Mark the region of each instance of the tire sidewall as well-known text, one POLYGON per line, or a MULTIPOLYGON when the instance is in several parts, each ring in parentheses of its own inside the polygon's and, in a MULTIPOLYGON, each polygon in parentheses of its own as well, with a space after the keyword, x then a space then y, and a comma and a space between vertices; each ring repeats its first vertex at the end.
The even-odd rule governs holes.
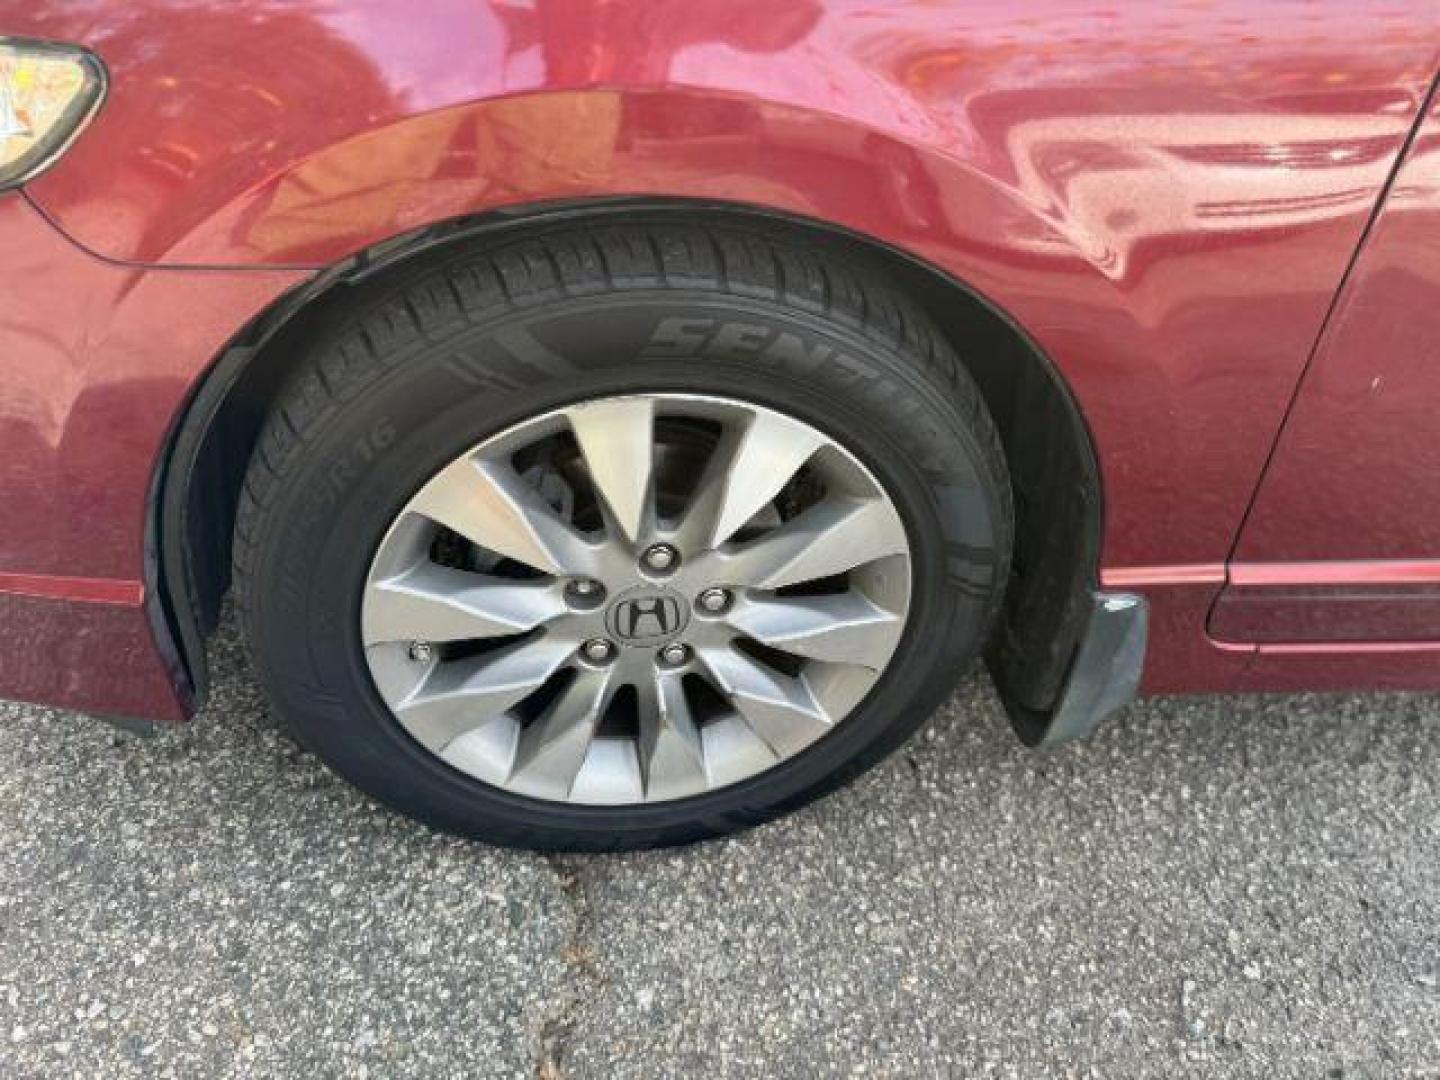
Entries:
POLYGON ((846 781, 899 744, 943 699, 983 646, 1003 587, 1010 540, 995 456, 945 390, 904 357, 902 348, 827 319, 767 302, 670 291, 564 300, 413 343, 389 353, 383 371, 308 432, 302 459, 261 514, 249 627, 257 663, 281 712, 299 736, 352 782, 393 806, 447 830, 532 848, 594 849, 683 842, 755 823, 800 805, 846 781), (761 775, 707 794, 660 804, 617 807, 563 805, 515 795, 468 777, 425 750, 405 733, 372 685, 360 638, 360 606, 370 562, 395 516, 426 480, 467 450, 522 420, 584 399, 637 392, 710 394, 765 406, 805 421, 842 445, 875 475, 902 515, 911 544, 912 590, 909 623, 888 669, 864 701, 813 746, 761 775))

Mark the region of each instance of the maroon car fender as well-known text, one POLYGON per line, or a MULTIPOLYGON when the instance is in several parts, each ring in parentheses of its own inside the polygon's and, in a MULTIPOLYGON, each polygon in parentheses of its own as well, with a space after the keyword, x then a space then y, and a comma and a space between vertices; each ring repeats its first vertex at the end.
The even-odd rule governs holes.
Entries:
MULTIPOLYGON (((0 3, 0 27, 89 45, 110 65, 113 95, 84 138, 28 193, 58 227, 99 257, 116 262, 240 268, 276 280, 228 328, 237 338, 277 294, 315 271, 369 259, 442 223, 617 197, 695 199, 775 212, 868 238, 968 287, 1021 328, 1062 375, 1094 438, 1105 490, 1102 582, 1146 595, 1152 607, 1148 690, 1229 687, 1249 660, 1245 647, 1218 648, 1205 633, 1205 616, 1299 375, 1432 77, 1436 52, 1423 6, 1380 18, 1347 5, 1224 1, 1200 10, 1143 5, 1110 14, 1058 0, 1016 16, 1011 5, 827 4, 585 3, 529 7, 477 2, 437 4, 421 24, 395 4, 296 4, 260 11, 145 1, 95 10, 0 3)), ((148 389, 143 423, 121 415, 105 434, 60 425, 73 453, 123 445, 112 466, 128 491, 150 480, 164 459, 163 412, 172 431, 222 345, 217 333, 211 354, 170 355, 166 385, 148 389)), ((39 565, 94 512, 84 499, 57 497, 56 518, 0 568, 18 573, 39 565)), ((144 581, 144 519, 106 518, 98 561, 144 581)), ((102 334, 114 312, 95 302, 83 317, 102 334)))

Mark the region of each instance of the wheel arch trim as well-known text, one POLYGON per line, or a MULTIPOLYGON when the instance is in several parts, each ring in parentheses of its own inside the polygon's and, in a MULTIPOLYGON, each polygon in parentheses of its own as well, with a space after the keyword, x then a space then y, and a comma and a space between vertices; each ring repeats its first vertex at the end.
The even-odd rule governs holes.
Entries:
MULTIPOLYGON (((460 244, 483 241, 531 225, 623 215, 700 214, 756 222, 803 233, 880 263, 903 279, 896 284, 926 293, 920 300, 943 325, 949 311, 959 320, 980 311, 1029 357, 1029 387, 1007 404, 1024 409, 1026 395, 1045 394, 1052 421, 1064 422, 1077 485, 1084 488, 1078 528, 1064 574, 1049 573, 1039 586, 1049 599, 1030 597, 1025 605, 1010 604, 987 659, 1020 730, 1022 714, 1029 731, 1060 702, 1090 624, 1104 526, 1102 477, 1093 433, 1066 379, 1034 338, 998 304, 943 269, 904 249, 845 227, 771 208, 710 199, 606 196, 509 207, 427 225, 383 241, 318 272, 274 301, 242 327, 197 381, 169 433, 153 479, 147 527, 153 558, 147 559, 147 594, 158 608, 153 619, 163 649, 174 657, 194 703, 203 702, 209 684, 204 642, 215 624, 228 575, 233 506, 223 507, 223 488, 248 461, 225 460, 223 429, 249 374, 280 336, 323 301, 399 266, 460 244)), ((1021 432, 1005 434, 1007 458, 1025 450, 1021 432)), ((994 400, 983 376, 977 376, 993 412, 1008 403, 994 400)))

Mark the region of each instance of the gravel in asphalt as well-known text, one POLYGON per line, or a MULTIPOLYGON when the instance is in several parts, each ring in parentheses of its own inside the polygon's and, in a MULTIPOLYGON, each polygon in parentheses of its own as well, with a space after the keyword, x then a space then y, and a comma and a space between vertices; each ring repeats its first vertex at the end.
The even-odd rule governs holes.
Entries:
POLYGON ((197 723, 142 740, 73 714, 0 703, 0 1077, 557 1077, 756 1076, 1440 1077, 1440 697, 1393 695, 1151 701, 1128 709, 1086 744, 1038 755, 1016 744, 987 682, 972 676, 922 737, 849 789, 785 820, 734 838, 676 851, 596 858, 544 857, 493 849, 435 834, 374 806, 277 733, 228 627, 214 648, 214 698, 197 723))

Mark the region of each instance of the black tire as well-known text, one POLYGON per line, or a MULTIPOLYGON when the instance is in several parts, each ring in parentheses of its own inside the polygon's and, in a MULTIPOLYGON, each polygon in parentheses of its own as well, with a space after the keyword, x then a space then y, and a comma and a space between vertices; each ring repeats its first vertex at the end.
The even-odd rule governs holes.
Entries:
POLYGON ((995 430, 972 380, 928 320, 872 269, 746 227, 678 225, 660 220, 586 226, 559 225, 426 260, 361 289, 317 331, 268 418, 245 481, 236 528, 235 585, 243 627, 274 708, 296 736, 351 782, 402 812, 443 829, 504 845, 551 850, 625 849, 683 843, 749 826, 794 809, 848 781, 902 743, 942 701, 984 646, 1007 580, 1013 520, 1005 462, 995 430), (829 434, 867 465, 893 499, 910 533, 914 579, 909 625, 886 673, 859 707, 819 742, 769 771, 715 792, 666 803, 614 808, 555 804, 504 792, 452 769, 411 740, 371 684, 359 637, 359 606, 369 562, 393 515, 430 475, 481 438, 529 416, 587 397, 644 390, 720 393, 781 410, 829 434))

